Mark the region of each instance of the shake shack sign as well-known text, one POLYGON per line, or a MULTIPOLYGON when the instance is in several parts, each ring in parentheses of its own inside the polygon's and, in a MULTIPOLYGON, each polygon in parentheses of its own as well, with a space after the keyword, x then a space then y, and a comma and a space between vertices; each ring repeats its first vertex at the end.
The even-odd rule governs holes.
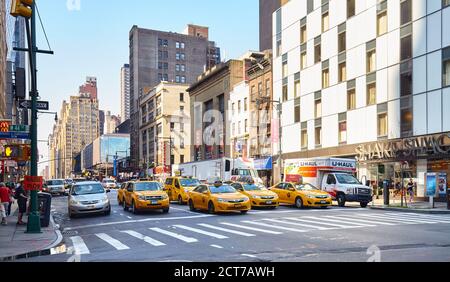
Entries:
POLYGON ((450 133, 445 134, 425 136, 388 141, 366 144, 357 147, 356 152, 358 161, 394 160, 410 159, 415 157, 439 156, 445 155, 450 156, 450 133))

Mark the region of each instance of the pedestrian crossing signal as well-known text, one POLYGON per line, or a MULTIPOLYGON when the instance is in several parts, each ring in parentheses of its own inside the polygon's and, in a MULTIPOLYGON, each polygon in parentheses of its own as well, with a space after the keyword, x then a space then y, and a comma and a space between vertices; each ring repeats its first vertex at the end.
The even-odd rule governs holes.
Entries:
POLYGON ((32 10, 33 0, 12 0, 11 12, 10 13, 13 17, 17 17, 22 16, 20 17, 30 18, 32 15, 32 10))

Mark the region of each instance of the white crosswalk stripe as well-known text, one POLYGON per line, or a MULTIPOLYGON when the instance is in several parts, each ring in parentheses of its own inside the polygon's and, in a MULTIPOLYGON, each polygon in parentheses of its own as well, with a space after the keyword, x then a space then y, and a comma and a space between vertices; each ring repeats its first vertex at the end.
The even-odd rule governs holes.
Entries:
MULTIPOLYGON (((363 223, 349 222, 349 221, 338 218, 328 218, 320 217, 322 218, 317 218, 321 221, 336 223, 339 225, 340 224, 344 224, 343 226, 349 225, 350 227, 354 226, 365 227, 376 227, 376 225, 363 223)), ((322 222, 319 224, 323 224, 322 222)))
POLYGON ((183 225, 174 225, 174 227, 186 230, 200 234, 208 236, 219 239, 227 239, 228 237, 226 236, 211 232, 206 231, 199 229, 190 227, 183 225))
POLYGON ((416 214, 398 213, 389 213, 389 215, 403 216, 406 217, 422 219, 429 220, 433 220, 438 221, 442 223, 450 223, 450 217, 442 216, 444 215, 438 216, 429 215, 421 214, 416 214))
POLYGON ((276 235, 280 235, 284 233, 281 232, 268 230, 257 228, 252 227, 248 226, 240 225, 231 223, 221 222, 221 224, 238 228, 255 231, 264 233, 276 235))
POLYGON ((75 236, 70 238, 73 244, 74 252, 75 255, 81 255, 90 254, 90 252, 83 239, 79 236, 75 236))
POLYGON ((301 218, 292 218, 290 219, 295 221, 302 222, 317 224, 328 226, 336 227, 341 229, 345 229, 360 228, 359 226, 351 226, 339 224, 331 223, 320 222, 316 221, 321 219, 318 218, 312 217, 303 217, 301 218), (313 219, 315 220, 310 220, 313 219))
POLYGON ((147 243, 154 246, 158 247, 159 246, 163 246, 167 245, 159 241, 149 237, 137 232, 130 230, 126 230, 128 231, 121 231, 121 232, 129 235, 138 239, 142 240, 147 243))
POLYGON ((260 226, 268 228, 283 230, 294 232, 297 232, 302 233, 307 232, 307 231, 302 229, 298 229, 287 227, 279 226, 268 224, 263 223, 259 222, 251 221, 242 221, 240 222, 245 223, 260 226))
POLYGON ((185 242, 188 243, 193 243, 198 242, 198 240, 194 238, 188 237, 172 232, 158 228, 149 228, 150 230, 172 237, 185 242))
POLYGON ((96 236, 112 246, 116 249, 119 250, 126 250, 130 249, 129 247, 123 244, 119 241, 104 233, 98 233, 100 234, 95 234, 96 236))
POLYGON ((350 222, 363 223, 373 224, 380 225, 393 226, 396 224, 392 223, 379 221, 370 219, 366 219, 354 218, 350 215, 345 215, 347 216, 324 216, 327 218, 339 219, 343 219, 350 222))
POLYGON ((380 218, 384 220, 388 220, 396 222, 408 223, 409 222, 411 224, 435 224, 438 222, 431 221, 419 220, 413 219, 409 219, 401 217, 388 216, 384 214, 382 215, 374 215, 370 214, 372 215, 363 215, 365 216, 373 218, 380 218))
POLYGON ((222 231, 228 233, 239 235, 247 237, 253 237, 257 235, 253 234, 252 234, 244 232, 228 229, 223 228, 216 226, 211 225, 207 224, 201 223, 197 225, 215 230, 222 231))
POLYGON ((336 228, 329 228, 316 226, 312 225, 304 224, 300 223, 290 222, 284 221, 287 220, 292 220, 292 218, 283 218, 283 220, 277 219, 262 219, 263 221, 267 221, 277 223, 290 225, 297 226, 305 227, 315 229, 324 231, 327 230, 332 230, 336 228))

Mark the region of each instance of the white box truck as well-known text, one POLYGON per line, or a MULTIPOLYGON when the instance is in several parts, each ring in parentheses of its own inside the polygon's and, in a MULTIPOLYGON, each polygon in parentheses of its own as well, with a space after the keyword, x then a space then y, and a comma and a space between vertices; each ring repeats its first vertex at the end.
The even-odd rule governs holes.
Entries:
POLYGON ((335 158, 319 158, 315 159, 305 159, 289 160, 285 161, 285 182, 296 182, 302 179, 303 183, 309 183, 324 191, 328 192, 338 203, 339 207, 344 207, 347 202, 359 202, 361 207, 366 207, 373 199, 373 193, 372 188, 364 185, 354 176, 356 173, 356 160, 335 158))
POLYGON ((247 179, 252 179, 256 183, 263 184, 262 180, 258 175, 257 171, 251 162, 244 161, 242 158, 237 159, 225 158, 221 158, 219 159, 188 163, 173 165, 172 170, 173 175, 176 175, 188 177, 192 177, 204 182, 207 181, 211 182, 212 179, 220 180, 224 182, 229 181, 235 181, 243 177, 247 179))

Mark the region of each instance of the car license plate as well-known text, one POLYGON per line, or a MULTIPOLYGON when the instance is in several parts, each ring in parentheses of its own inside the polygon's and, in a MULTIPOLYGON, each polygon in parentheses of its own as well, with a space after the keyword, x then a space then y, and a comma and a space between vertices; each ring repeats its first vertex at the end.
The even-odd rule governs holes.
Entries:
POLYGON ((268 201, 267 200, 266 204, 270 205, 274 203, 272 201, 268 201))
POLYGON ((151 201, 151 204, 154 205, 158 205, 158 201, 151 201))
POLYGON ((321 201, 320 204, 327 204, 327 201, 321 201))
POLYGON ((94 205, 90 205, 86 207, 89 209, 95 209, 96 206, 94 205))
POLYGON ((236 208, 241 208, 243 206, 239 204, 237 204, 233 206, 236 208))

